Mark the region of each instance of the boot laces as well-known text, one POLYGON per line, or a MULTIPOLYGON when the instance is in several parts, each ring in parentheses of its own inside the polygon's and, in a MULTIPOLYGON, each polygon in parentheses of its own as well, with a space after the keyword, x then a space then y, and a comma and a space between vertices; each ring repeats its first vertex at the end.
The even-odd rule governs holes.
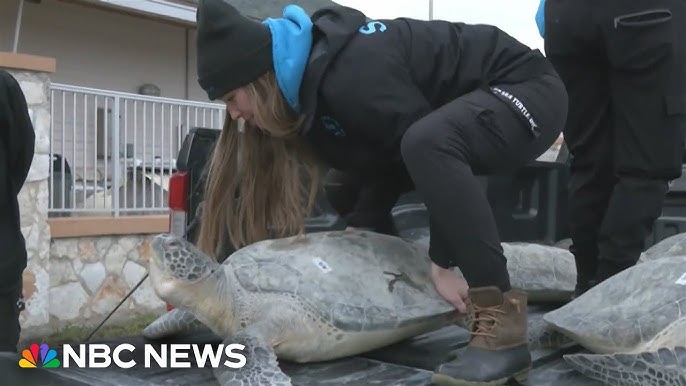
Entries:
MULTIPOLYGON (((502 309, 502 305, 483 307, 474 304, 473 307, 474 315, 473 324, 475 327, 474 331, 471 331, 470 334, 476 336, 486 336, 494 338, 497 336, 491 332, 495 327, 500 324, 500 320, 499 316, 507 313, 502 309)), ((518 300, 514 299, 509 299, 510 303, 520 312, 520 304, 518 300)))

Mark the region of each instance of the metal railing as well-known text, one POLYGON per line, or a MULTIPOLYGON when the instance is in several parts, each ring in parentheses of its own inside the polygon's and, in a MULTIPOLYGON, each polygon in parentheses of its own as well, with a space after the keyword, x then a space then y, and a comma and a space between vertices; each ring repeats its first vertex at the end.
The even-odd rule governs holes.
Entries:
POLYGON ((61 216, 155 214, 167 213, 168 178, 175 171, 176 159, 181 143, 191 127, 221 128, 225 115, 225 105, 141 95, 60 84, 51 84, 51 93, 49 204, 49 215, 55 217, 61 216))

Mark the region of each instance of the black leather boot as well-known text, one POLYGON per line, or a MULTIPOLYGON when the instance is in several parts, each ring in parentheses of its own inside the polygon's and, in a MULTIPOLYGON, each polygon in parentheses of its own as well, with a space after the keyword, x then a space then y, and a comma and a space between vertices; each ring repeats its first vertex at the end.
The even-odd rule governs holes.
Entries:
POLYGON ((513 379, 521 383, 526 381, 532 362, 527 339, 527 295, 521 291, 513 290, 503 293, 496 287, 482 287, 470 289, 469 293, 473 309, 473 322, 470 342, 457 360, 438 366, 432 378, 432 383, 439 385, 468 386, 501 386, 513 379))

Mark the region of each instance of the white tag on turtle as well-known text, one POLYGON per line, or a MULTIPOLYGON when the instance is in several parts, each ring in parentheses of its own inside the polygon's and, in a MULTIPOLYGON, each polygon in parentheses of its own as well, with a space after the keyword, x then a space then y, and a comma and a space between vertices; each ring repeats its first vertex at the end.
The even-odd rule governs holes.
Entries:
POLYGON ((686 285, 686 273, 684 273, 680 278, 676 280, 675 284, 684 285, 686 285))
POLYGON ((324 273, 328 273, 332 271, 331 267, 324 261, 320 258, 317 257, 312 260, 315 265, 324 273))

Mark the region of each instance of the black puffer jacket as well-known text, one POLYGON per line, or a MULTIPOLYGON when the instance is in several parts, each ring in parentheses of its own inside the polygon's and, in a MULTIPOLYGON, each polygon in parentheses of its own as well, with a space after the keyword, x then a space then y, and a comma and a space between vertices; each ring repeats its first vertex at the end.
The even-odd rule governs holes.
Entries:
POLYGON ((355 211, 347 217, 348 225, 366 227, 386 217, 400 194, 410 183, 400 156, 400 140, 410 125, 442 105, 464 94, 480 88, 488 90, 488 86, 522 82, 555 71, 540 51, 531 49, 496 27, 487 25, 473 25, 443 21, 426 21, 403 18, 392 20, 370 20, 357 10, 341 6, 335 6, 317 11, 313 16, 313 47, 300 91, 300 98, 308 118, 302 132, 312 143, 323 159, 336 169, 355 173, 365 180, 355 211))
POLYGON ((20 283, 22 270, 26 267, 27 257, 25 241, 20 228, 19 206, 17 196, 27 177, 34 155, 35 134, 23 92, 15 78, 6 71, 0 69, 0 247, 2 251, 0 258, 0 293, 7 293, 15 289, 20 283))

